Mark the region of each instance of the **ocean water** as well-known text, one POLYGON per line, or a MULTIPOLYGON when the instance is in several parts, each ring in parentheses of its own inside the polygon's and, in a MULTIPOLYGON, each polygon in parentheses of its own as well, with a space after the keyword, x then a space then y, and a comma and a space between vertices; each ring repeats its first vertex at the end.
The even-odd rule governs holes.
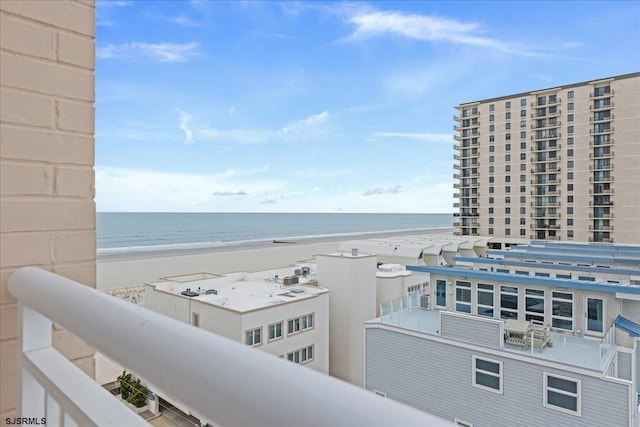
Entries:
POLYGON ((325 213, 97 213, 97 246, 98 254, 109 254, 163 250, 201 248, 229 245, 251 242, 317 237, 344 236, 391 231, 405 231, 452 227, 453 219, 452 214, 387 214, 325 213))

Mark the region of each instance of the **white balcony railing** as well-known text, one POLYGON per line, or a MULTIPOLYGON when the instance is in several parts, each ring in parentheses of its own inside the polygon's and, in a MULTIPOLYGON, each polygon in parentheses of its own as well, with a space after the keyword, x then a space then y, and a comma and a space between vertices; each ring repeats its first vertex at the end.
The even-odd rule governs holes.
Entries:
POLYGON ((221 425, 290 426, 369 425, 414 425, 429 426, 452 425, 446 421, 388 399, 384 399, 362 389, 231 340, 197 328, 105 294, 73 281, 33 267, 17 270, 9 282, 9 291, 18 300, 18 414, 22 417, 47 417, 47 425, 82 426, 132 426, 148 424, 65 358, 52 347, 52 321, 66 329, 141 379, 155 392, 183 404, 206 421, 221 425))

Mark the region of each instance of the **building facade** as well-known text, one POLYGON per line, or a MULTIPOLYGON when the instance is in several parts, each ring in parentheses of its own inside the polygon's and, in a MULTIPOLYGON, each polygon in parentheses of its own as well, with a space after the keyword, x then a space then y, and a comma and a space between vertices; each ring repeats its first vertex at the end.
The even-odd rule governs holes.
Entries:
POLYGON ((164 278, 160 281, 145 285, 145 307, 186 323, 256 348, 299 364, 305 365, 325 374, 329 373, 329 293, 327 289, 318 287, 314 272, 302 275, 302 271, 311 271, 309 266, 298 266, 284 269, 262 271, 253 273, 241 272, 221 275, 202 273, 164 278))
MULTIPOLYGON (((57 2, 20 1, 2 0, 0 4, 0 173, 0 361, 0 419, 15 416, 17 397, 17 307, 16 300, 7 290, 8 278, 22 266, 36 266, 94 287, 96 283, 94 176, 94 131, 95 5, 93 0, 57 2)), ((53 345, 91 377, 94 373, 93 350, 67 332, 55 326, 53 333, 53 345)))
POLYGON ((614 77, 461 104, 455 117, 455 182, 456 234, 543 240, 571 240, 583 242, 640 243, 640 187, 637 180, 640 175, 640 72, 614 77))
POLYGON ((427 293, 384 303, 381 316, 365 324, 365 387, 371 391, 463 425, 476 427, 561 425, 566 426, 640 426, 640 247, 614 247, 548 243, 519 249, 519 259, 479 258, 460 257, 458 267, 407 267, 417 274, 429 274, 430 284, 427 293), (550 253, 558 258, 552 262, 537 255, 550 253), (625 266, 614 263, 617 257, 625 266))

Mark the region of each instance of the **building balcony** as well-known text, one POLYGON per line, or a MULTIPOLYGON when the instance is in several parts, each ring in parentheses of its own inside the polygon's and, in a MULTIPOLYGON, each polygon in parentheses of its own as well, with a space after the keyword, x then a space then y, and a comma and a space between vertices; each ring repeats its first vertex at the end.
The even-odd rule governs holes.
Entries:
POLYGON ((460 116, 456 115, 453 115, 453 120, 457 122, 459 122, 461 120, 460 116))
POLYGON ((594 170, 612 170, 614 167, 614 163, 612 162, 607 163, 609 164, 597 165, 591 165, 589 166, 589 170, 593 171, 594 170))
POLYGON ((610 200, 608 201, 591 201, 589 202, 589 206, 594 207, 606 207, 613 206, 614 204, 614 202, 610 200))
POLYGON ((595 159, 602 158, 609 158, 614 156, 614 151, 612 150, 607 153, 603 153, 599 155, 594 154, 593 152, 589 153, 589 158, 592 159, 597 158, 595 159))
POLYGON ((338 380, 228 339, 159 314, 40 269, 29 267, 21 269, 10 278, 8 289, 18 302, 18 353, 16 363, 18 372, 17 411, 19 417, 46 418, 51 425, 80 426, 149 426, 146 422, 100 385, 89 378, 52 346, 52 323, 69 331, 128 371, 134 373, 158 395, 174 399, 198 414, 203 421, 220 425, 289 425, 294 426, 363 425, 414 425, 445 426, 444 421, 338 380), (260 405, 253 405, 249 396, 260 397, 260 405))
POLYGON ((614 89, 610 89, 610 91, 605 93, 598 94, 590 93, 589 97, 595 99, 605 98, 610 96, 613 95, 614 95, 614 89))
POLYGON ((597 179, 592 176, 589 177, 589 182, 592 183, 610 183, 614 182, 614 176, 602 177, 597 179))
POLYGON ((461 148, 462 147, 458 144, 454 144, 453 147, 455 151, 459 151, 461 148))
POLYGON ((613 133, 614 131, 614 126, 612 126, 607 129, 598 130, 590 129, 589 132, 590 134, 595 135, 599 135, 613 133))
MULTIPOLYGON (((548 331, 552 345, 543 350, 536 346, 526 348, 510 344, 506 339, 505 320, 453 311, 434 309, 430 296, 416 293, 397 299, 382 303, 380 309, 381 316, 366 323, 370 325, 376 323, 424 334, 425 340, 432 336, 438 342, 449 339, 466 342, 472 345, 488 345, 498 352, 504 352, 522 357, 530 357, 606 373, 612 365, 616 350, 614 338, 613 326, 607 330, 603 338, 596 340, 553 330, 548 331), (483 340, 483 344, 478 344, 473 336, 460 337, 456 330, 478 330, 479 327, 485 332, 481 337, 486 338, 493 335, 492 345, 483 340), (459 329, 444 327, 455 322, 459 329)), ((549 236, 546 240, 559 240, 559 236, 549 236)), ((494 307, 492 312, 499 312, 498 308, 494 307)))
POLYGON ((605 189, 606 188, 602 188, 600 189, 590 189, 589 192, 590 195, 607 195, 614 194, 614 190, 613 188, 609 188, 605 189))
POLYGON ((545 152, 556 151, 561 149, 561 144, 557 144, 555 145, 549 145, 544 148, 539 148, 536 146, 531 146, 530 151, 535 153, 536 152, 545 152))
POLYGON ((453 204, 453 208, 458 208, 460 207, 460 203, 456 202, 454 203, 453 204))
POLYGON ((612 219, 614 218, 614 214, 613 213, 609 213, 597 214, 590 213, 589 215, 589 219, 612 219))
POLYGON ((598 231, 609 232, 614 230, 614 228, 612 225, 606 226, 598 226, 590 225, 589 228, 590 231, 598 231))
POLYGON ((534 130, 546 129, 551 128, 555 128, 560 127, 562 123, 561 122, 560 120, 551 123, 547 123, 543 125, 533 124, 531 124, 530 128, 534 130))
POLYGON ((453 178, 456 180, 460 179, 460 175, 458 174, 453 174, 453 178))
POLYGON ((592 117, 590 117, 589 121, 594 123, 610 121, 614 119, 614 114, 610 114, 609 116, 600 118, 592 117))
POLYGON ((614 102, 612 99, 609 104, 605 104, 597 106, 592 104, 590 105, 589 109, 593 111, 597 111, 610 109, 614 107, 614 102))
POLYGON ((454 183, 453 186, 454 189, 458 189, 460 188, 460 184, 458 183, 454 183))

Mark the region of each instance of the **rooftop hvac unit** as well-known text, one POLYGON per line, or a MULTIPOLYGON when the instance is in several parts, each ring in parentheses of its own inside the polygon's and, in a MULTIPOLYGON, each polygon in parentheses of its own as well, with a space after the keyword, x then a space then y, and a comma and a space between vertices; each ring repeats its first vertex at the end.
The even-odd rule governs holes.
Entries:
POLYGON ((208 295, 216 295, 218 294, 216 289, 209 289, 204 292, 208 295))
POLYGON ((298 276, 293 276, 291 277, 292 283, 293 284, 297 284, 299 283, 299 279, 298 276))
POLYGON ((291 277, 284 277, 283 279, 283 283, 285 286, 289 286, 293 284, 293 278, 291 277))
POLYGON ((302 267, 302 275, 305 276, 309 274, 310 274, 310 268, 306 266, 302 267))
POLYGON ((300 269, 295 269, 294 273, 296 277, 297 276, 301 276, 302 274, 302 270, 300 269))

